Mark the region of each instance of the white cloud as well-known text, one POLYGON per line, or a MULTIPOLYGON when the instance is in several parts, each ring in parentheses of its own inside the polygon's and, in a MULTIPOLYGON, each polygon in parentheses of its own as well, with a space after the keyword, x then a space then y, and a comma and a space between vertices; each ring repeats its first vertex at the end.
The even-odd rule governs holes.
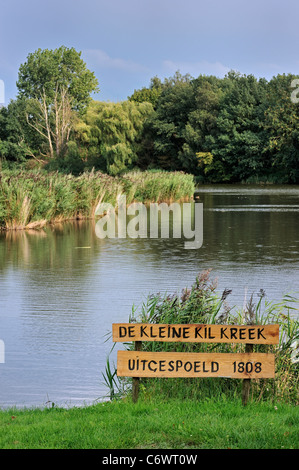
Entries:
POLYGON ((108 69, 113 69, 136 73, 137 72, 145 72, 149 70, 146 67, 140 64, 130 60, 126 60, 121 58, 114 58, 110 57, 107 53, 102 50, 98 49, 88 49, 83 51, 83 55, 84 55, 88 61, 97 66, 108 69))
POLYGON ((169 60, 163 61, 163 65, 165 69, 169 70, 169 72, 173 73, 179 70, 183 74, 187 74, 187 73, 196 78, 200 75, 214 75, 221 78, 225 76, 231 69, 219 62, 212 63, 207 61, 189 62, 179 61, 177 62, 169 60))

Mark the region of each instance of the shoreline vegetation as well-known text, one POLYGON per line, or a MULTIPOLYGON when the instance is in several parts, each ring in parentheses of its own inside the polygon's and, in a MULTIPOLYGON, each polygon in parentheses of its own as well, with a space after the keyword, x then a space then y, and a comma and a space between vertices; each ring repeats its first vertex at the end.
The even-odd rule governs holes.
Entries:
MULTIPOLYGON (((238 324, 249 322, 264 324, 278 322, 280 326, 280 341, 278 345, 258 345, 259 352, 273 351, 276 356, 276 379, 252 379, 250 399, 246 406, 242 405, 240 391, 243 381, 229 378, 197 379, 142 379, 139 400, 133 404, 131 393, 132 379, 117 378, 107 359, 106 375, 102 374, 111 396, 98 398, 93 404, 80 407, 62 407, 50 401, 45 408, 0 409, 0 448, 5 449, 55 449, 152 449, 209 449, 298 449, 299 412, 298 403, 298 321, 291 318, 290 313, 294 299, 288 296, 280 303, 269 302, 261 289, 256 305, 252 296, 241 310, 230 308, 227 301, 230 291, 226 289, 221 295, 216 291, 217 283, 209 278, 210 271, 199 274, 192 288, 183 290, 181 295, 152 295, 137 309, 133 306, 128 322, 159 323, 191 323, 200 322, 238 324)), ((153 343, 146 344, 147 350, 160 350, 179 346, 188 352, 193 344, 153 343)), ((244 346, 235 344, 217 344, 224 353, 229 347, 238 350, 244 346)), ((197 346, 207 352, 216 345, 200 342, 197 346)))
POLYGON ((183 75, 178 71, 171 77, 162 79, 157 76, 151 78, 149 85, 135 90, 127 99, 115 103, 95 100, 91 95, 99 92, 99 80, 82 59, 81 52, 63 45, 53 50, 41 49, 29 53, 25 62, 19 66, 16 98, 0 109, 0 158, 9 164, 44 164, 51 170, 79 175, 94 168, 112 176, 120 176, 133 169, 150 170, 182 171, 195 176, 197 183, 250 183, 299 184, 298 160, 299 156, 298 105, 292 90, 298 77, 292 74, 278 74, 269 80, 231 70, 222 78, 211 75, 200 75, 194 78, 189 74, 183 75))
POLYGON ((133 202, 154 203, 192 200, 195 188, 194 177, 183 172, 149 171, 132 171, 116 177, 97 171, 85 172, 78 176, 56 172, 51 172, 41 169, 28 170, 16 169, 0 171, 0 231, 32 229, 39 229, 46 225, 74 219, 78 220, 95 218, 96 209, 99 203, 109 203, 116 206, 118 195, 126 194, 127 205, 133 202))
MULTIPOLYGON (((273 302, 268 299, 263 289, 245 299, 243 306, 230 306, 229 301, 230 289, 225 289, 222 294, 217 291, 217 279, 210 279, 210 270, 206 270, 197 276, 193 285, 189 288, 184 289, 181 294, 154 294, 149 296, 138 309, 133 306, 128 323, 161 324, 173 325, 177 324, 224 325, 268 325, 279 324, 279 345, 255 344, 253 352, 264 353, 271 353, 275 355, 275 379, 251 379, 250 401, 258 403, 268 401, 275 403, 282 403, 299 406, 298 384, 299 378, 299 330, 298 309, 299 305, 297 296, 289 294, 284 296, 280 302, 273 302)), ((207 399, 211 400, 225 396, 227 400, 234 400, 241 397, 242 380, 219 377, 215 378, 160 378, 142 379, 142 386, 146 396, 161 396, 183 400, 187 398, 199 401, 207 399)), ((159 352, 240 353, 245 352, 245 345, 236 343, 216 343, 152 342, 142 343, 142 351, 159 352)), ((131 389, 131 380, 123 377, 118 377, 108 358, 105 372, 103 376, 111 399, 124 397, 131 389)), ((135 344, 131 342, 124 345, 127 350, 134 350, 135 344)))

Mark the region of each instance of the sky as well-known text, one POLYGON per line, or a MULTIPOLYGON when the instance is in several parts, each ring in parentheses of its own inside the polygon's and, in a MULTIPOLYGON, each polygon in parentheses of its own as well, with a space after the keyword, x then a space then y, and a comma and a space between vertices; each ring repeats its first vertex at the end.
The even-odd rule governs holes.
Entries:
POLYGON ((125 101, 135 90, 149 85, 152 77, 157 76, 162 79, 173 76, 176 71, 196 77, 202 74, 223 77, 230 69, 264 78, 269 80, 278 74, 288 73, 299 74, 299 0, 107 0, 0 0, 0 98, 4 95, 6 105, 17 96, 16 82, 20 65, 25 62, 28 54, 39 49, 54 49, 61 46, 72 47, 81 52, 89 70, 94 72, 99 82, 100 91, 92 98, 103 101, 125 101))

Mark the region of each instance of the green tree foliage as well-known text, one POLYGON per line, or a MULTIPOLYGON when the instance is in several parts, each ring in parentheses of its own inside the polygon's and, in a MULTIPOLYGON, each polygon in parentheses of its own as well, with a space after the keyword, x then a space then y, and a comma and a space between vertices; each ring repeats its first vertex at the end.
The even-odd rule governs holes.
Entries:
POLYGON ((22 147, 22 135, 19 123, 14 111, 12 108, 15 107, 11 102, 10 109, 3 107, 0 110, 0 157, 7 159, 5 160, 20 161, 25 161, 25 153, 22 147))
POLYGON ((196 176, 199 181, 215 182, 252 182, 267 181, 281 183, 299 183, 299 103, 291 99, 294 75, 278 75, 269 81, 231 71, 222 79, 212 76, 200 76, 196 78, 176 72, 173 77, 162 80, 157 77, 151 79, 149 86, 134 91, 127 101, 116 103, 95 102, 90 99, 91 92, 97 90, 97 81, 93 73, 88 70, 79 53, 63 46, 53 51, 40 49, 27 57, 27 61, 21 65, 17 84, 19 92, 17 99, 0 110, 0 157, 15 161, 22 161, 27 155, 37 159, 52 157, 51 169, 57 169, 78 174, 86 169, 95 168, 115 176, 135 167, 143 169, 183 170, 196 176))
POLYGON ((265 136, 261 127, 264 120, 266 81, 257 79, 251 75, 245 76, 231 71, 222 83, 222 97, 219 103, 219 110, 213 132, 207 133, 206 144, 213 155, 213 163, 207 172, 215 180, 240 181, 245 180, 254 174, 259 176, 262 172, 266 161, 264 155, 265 143, 265 136))
POLYGON ((187 122, 184 131, 185 142, 182 147, 182 150, 179 156, 180 160, 183 162, 186 169, 194 174, 201 172, 207 173, 213 166, 213 156, 210 152, 210 144, 207 140, 209 136, 215 134, 217 119, 219 112, 221 95, 222 97, 221 81, 215 77, 211 76, 200 76, 194 82, 194 110, 189 113, 187 122))
MULTIPOLYGON (((266 181, 287 183, 298 182, 299 134, 298 122, 299 104, 291 101, 293 75, 279 75, 268 82, 264 79, 257 79, 252 75, 245 76, 231 70, 223 80, 212 76, 200 76, 196 79, 176 73, 174 77, 166 80, 162 83, 161 92, 155 103, 155 112, 145 123, 152 146, 147 141, 147 146, 152 152, 147 161, 149 167, 155 166, 160 168, 182 170, 192 173, 202 180, 212 182, 266 181)), ((133 94, 141 99, 148 99, 144 88, 138 93, 133 94)))
POLYGON ((163 88, 156 106, 155 114, 151 116, 150 124, 150 128, 154 138, 154 143, 153 148, 156 164, 159 167, 169 170, 188 170, 188 165, 185 159, 180 158, 185 142, 185 130, 190 112, 194 110, 195 106, 194 93, 194 88, 190 75, 183 76, 177 72, 173 78, 165 80, 163 84, 163 88))
POLYGON ((145 102, 150 102, 155 110, 163 88, 163 85, 161 81, 158 77, 153 77, 150 82, 150 86, 147 88, 148 87, 143 87, 143 88, 139 90, 135 90, 133 94, 129 97, 127 98, 131 101, 135 101, 140 103, 145 102))
POLYGON ((21 162, 25 161, 27 156, 35 157, 34 148, 36 151, 43 144, 43 140, 41 138, 26 122, 26 100, 22 99, 12 100, 7 107, 0 108, 0 157, 5 158, 4 160, 21 162))
POLYGON ((87 69, 80 53, 73 48, 62 46, 56 50, 41 49, 29 54, 25 63, 20 66, 17 84, 18 92, 18 100, 26 101, 26 123, 43 139, 43 145, 38 148, 40 153, 53 158, 54 156, 61 157, 65 155, 76 113, 82 114, 90 101, 90 93, 97 90, 98 83, 94 74, 87 69))
POLYGON ((271 170, 277 177, 279 181, 286 182, 292 182, 294 183, 299 181, 299 103, 294 103, 290 98, 292 89, 291 86, 292 82, 296 77, 290 74, 288 75, 279 75, 272 78, 268 85, 267 89, 265 119, 263 126, 265 132, 268 137, 266 151, 268 152, 272 167, 271 170))
POLYGON ((142 140, 143 125, 145 121, 153 112, 153 106, 148 102, 139 103, 132 101, 127 101, 115 103, 93 101, 88 108, 84 117, 75 125, 75 139, 80 150, 82 157, 91 165, 112 175, 117 175, 132 168, 136 165, 138 158, 138 154, 141 148, 142 140))
POLYGON ((77 52, 74 48, 69 48, 62 46, 55 50, 41 49, 29 54, 25 63, 20 65, 17 86, 20 97, 40 100, 41 96, 45 93, 46 105, 53 105, 58 90, 66 89, 72 100, 72 108, 82 112, 90 101, 90 95, 93 91, 97 91, 98 82, 93 72, 89 71, 81 57, 81 52, 77 52))

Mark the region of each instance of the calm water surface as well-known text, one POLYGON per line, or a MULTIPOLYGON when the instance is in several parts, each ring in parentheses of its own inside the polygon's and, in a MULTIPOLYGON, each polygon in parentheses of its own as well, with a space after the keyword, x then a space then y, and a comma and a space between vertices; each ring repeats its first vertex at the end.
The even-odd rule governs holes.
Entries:
POLYGON ((212 268, 212 278, 218 277, 218 289, 220 294, 225 287, 234 290, 228 299, 230 305, 243 305, 245 295, 256 294, 263 287, 269 300, 280 301, 284 294, 299 291, 299 186, 283 187, 205 186, 198 191, 204 208, 204 244, 199 250, 184 250, 184 240, 174 239, 98 239, 95 233, 95 226, 92 221, 67 223, 46 228, 40 232, 9 233, 0 235, 0 338, 5 344, 5 363, 0 365, 0 407, 17 406, 43 406, 48 402, 63 406, 69 406, 89 404, 107 393, 102 376, 112 343, 105 341, 113 322, 127 322, 133 305, 138 307, 150 293, 165 292, 173 293, 192 285, 198 272, 212 268))

